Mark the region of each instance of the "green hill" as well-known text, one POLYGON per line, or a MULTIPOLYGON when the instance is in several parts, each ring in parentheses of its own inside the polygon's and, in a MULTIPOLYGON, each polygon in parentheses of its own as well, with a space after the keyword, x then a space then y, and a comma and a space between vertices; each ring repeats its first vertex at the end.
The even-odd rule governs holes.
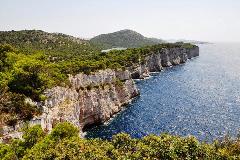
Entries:
POLYGON ((119 31, 107 34, 102 34, 95 37, 89 41, 95 44, 99 44, 104 46, 104 48, 113 48, 117 47, 132 48, 147 46, 148 45, 152 45, 162 43, 165 41, 159 39, 153 38, 148 38, 134 31, 130 30, 123 30, 119 31))
POLYGON ((41 51, 48 55, 51 55, 52 57, 57 56, 58 58, 63 57, 63 58, 82 57, 88 56, 100 51, 101 49, 102 48, 92 44, 87 40, 82 39, 60 33, 49 33, 39 30, 22 30, 20 31, 0 31, 0 44, 9 44, 11 45, 20 51, 24 53, 34 53, 40 51, 41 51))

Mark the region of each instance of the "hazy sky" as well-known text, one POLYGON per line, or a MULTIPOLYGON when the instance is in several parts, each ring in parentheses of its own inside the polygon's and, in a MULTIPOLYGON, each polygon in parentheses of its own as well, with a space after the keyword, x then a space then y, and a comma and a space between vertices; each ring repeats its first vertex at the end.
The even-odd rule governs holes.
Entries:
POLYGON ((181 39, 179 38, 209 41, 240 41, 240 0, 0 0, 0 30, 40 29, 49 32, 59 32, 76 36, 81 37, 89 38, 102 33, 106 33, 124 29, 132 29, 146 36, 167 39, 181 39))

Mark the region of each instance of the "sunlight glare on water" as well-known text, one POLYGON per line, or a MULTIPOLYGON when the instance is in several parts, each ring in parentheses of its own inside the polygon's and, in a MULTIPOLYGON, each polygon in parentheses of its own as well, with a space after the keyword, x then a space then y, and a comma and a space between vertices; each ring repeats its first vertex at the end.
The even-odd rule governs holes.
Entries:
POLYGON ((160 134, 164 132, 185 136, 189 135, 193 135, 202 140, 209 140, 211 141, 224 135, 229 134, 233 136, 237 134, 240 126, 240 44, 209 44, 205 45, 200 45, 200 56, 189 61, 185 64, 166 69, 162 72, 153 74, 151 78, 146 80, 138 81, 137 85, 141 92, 141 96, 137 98, 123 111, 116 116, 111 122, 104 125, 93 127, 86 132, 86 137, 90 138, 94 137, 105 138, 110 138, 115 134, 122 132, 128 133, 133 137, 138 138, 150 134, 160 134))

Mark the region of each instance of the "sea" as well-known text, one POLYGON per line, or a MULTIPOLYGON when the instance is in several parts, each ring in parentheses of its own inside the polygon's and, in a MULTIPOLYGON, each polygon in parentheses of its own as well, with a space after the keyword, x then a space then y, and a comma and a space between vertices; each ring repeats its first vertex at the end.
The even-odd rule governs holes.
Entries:
POLYGON ((93 127, 87 130, 85 134, 85 138, 96 138, 109 139, 114 135, 122 132, 130 134, 134 138, 139 138, 151 134, 159 135, 163 133, 168 133, 173 135, 186 136, 192 135, 201 141, 212 141, 216 139, 221 139, 227 136, 235 137, 238 136, 240 125, 240 44, 236 43, 213 43, 211 44, 200 44, 200 56, 189 60, 184 64, 167 68, 158 73, 152 73, 150 79, 140 80, 136 81, 136 85, 140 90, 141 95, 133 100, 124 110, 119 113, 109 121, 104 124, 93 127))

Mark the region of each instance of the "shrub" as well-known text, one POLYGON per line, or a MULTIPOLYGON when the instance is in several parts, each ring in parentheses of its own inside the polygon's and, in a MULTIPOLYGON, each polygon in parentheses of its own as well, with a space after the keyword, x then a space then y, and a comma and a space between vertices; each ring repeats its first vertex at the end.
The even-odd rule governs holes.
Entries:
POLYGON ((24 147, 27 148, 31 148, 38 142, 44 138, 45 134, 40 125, 36 125, 32 127, 28 127, 27 125, 27 127, 23 129, 24 134, 23 135, 24 143, 24 147))
POLYGON ((22 140, 14 140, 9 144, 0 144, 0 159, 26 159, 24 160, 33 159, 77 159, 90 160, 95 159, 100 160, 104 159, 108 160, 115 159, 173 159, 171 160, 180 159, 240 159, 240 141, 237 139, 226 139, 222 141, 216 141, 212 143, 202 143, 193 137, 184 137, 174 136, 167 134, 162 134, 159 136, 153 135, 149 135, 140 139, 133 139, 130 135, 123 133, 113 136, 112 140, 92 139, 83 139, 78 137, 78 129, 71 124, 66 122, 62 123, 59 123, 52 131, 49 135, 45 135, 40 128, 40 126, 29 127, 25 132, 22 140))
POLYGON ((55 141, 60 140, 65 138, 76 137, 79 135, 79 131, 75 126, 74 128, 73 124, 66 122, 62 122, 64 123, 58 123, 54 129, 53 129, 49 135, 49 137, 50 139, 55 141))

